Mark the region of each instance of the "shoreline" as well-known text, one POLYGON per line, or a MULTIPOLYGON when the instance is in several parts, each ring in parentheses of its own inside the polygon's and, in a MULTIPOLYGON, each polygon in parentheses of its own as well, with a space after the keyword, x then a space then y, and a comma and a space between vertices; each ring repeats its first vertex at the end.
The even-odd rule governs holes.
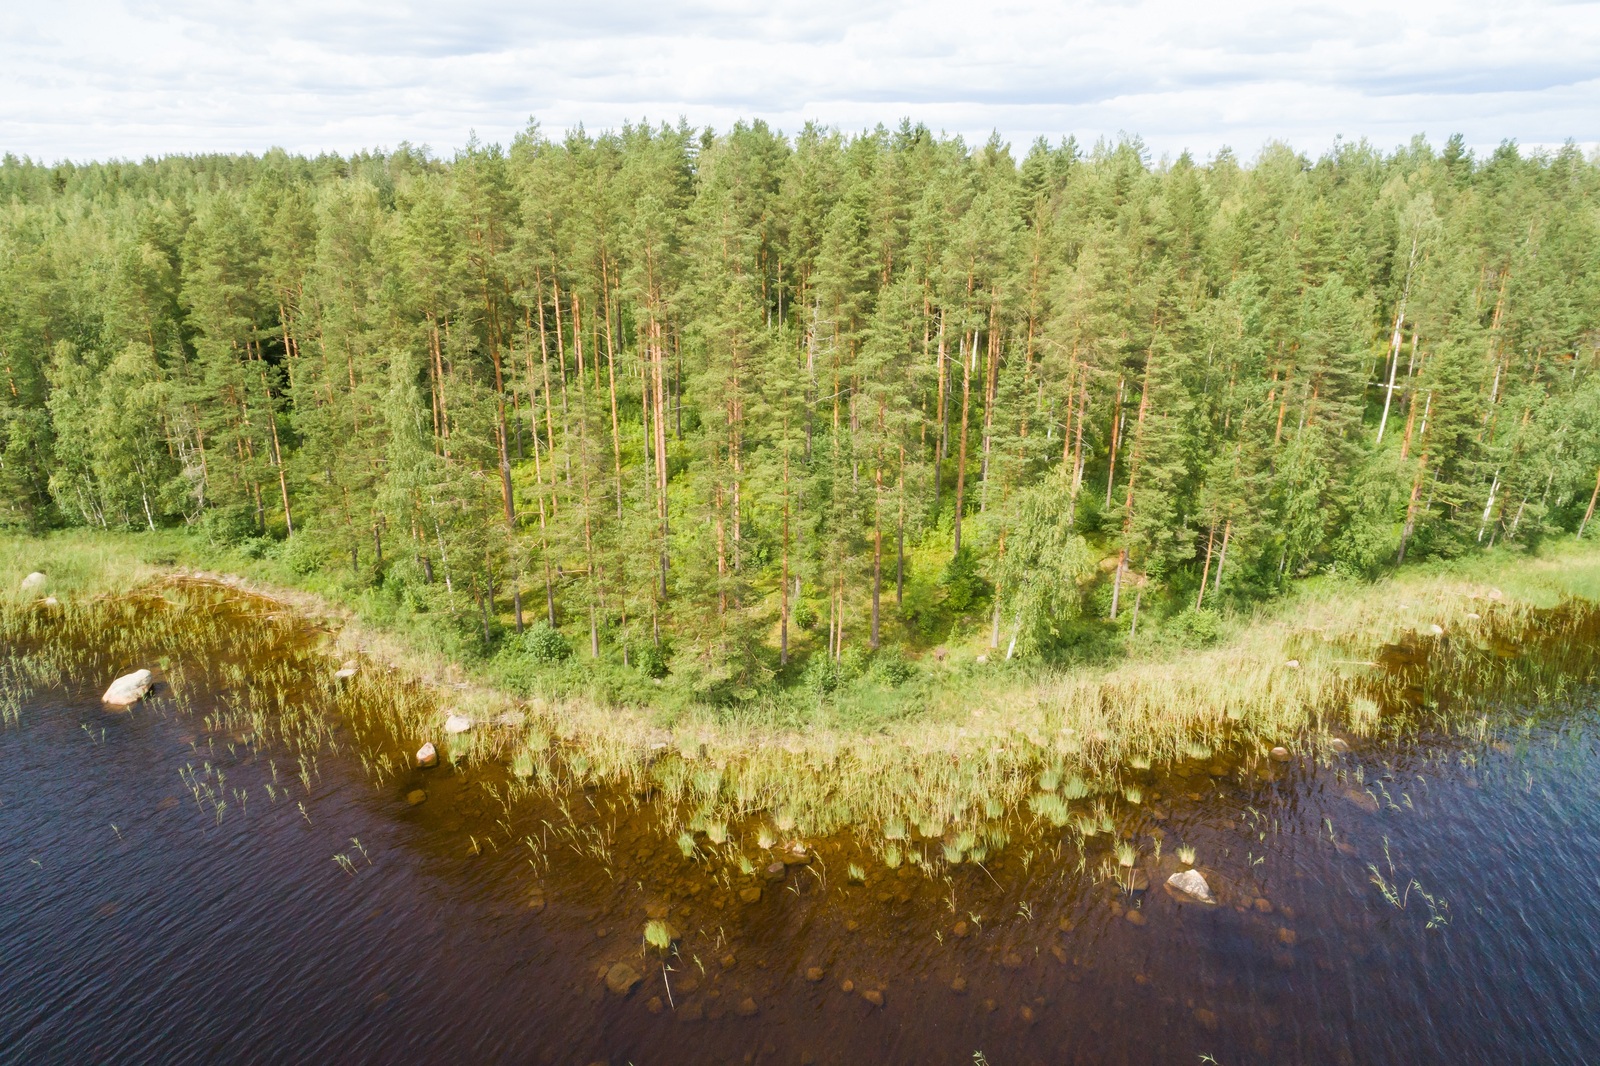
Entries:
POLYGON ((830 724, 796 729, 738 720, 708 708, 664 718, 657 709, 609 706, 581 698, 519 697, 407 635, 372 626, 351 609, 314 592, 180 561, 149 561, 163 546, 131 535, 7 538, 11 562, 0 569, 10 607, 17 604, 20 578, 33 569, 58 573, 44 591, 68 597, 119 593, 167 580, 202 580, 280 604, 325 630, 330 662, 352 657, 393 668, 434 690, 439 719, 405 721, 405 741, 415 747, 438 738, 444 714, 457 710, 485 722, 518 710, 544 742, 581 757, 595 777, 651 785, 651 767, 664 752, 716 768, 741 808, 783 811, 815 832, 931 813, 957 821, 979 795, 1013 806, 1026 802, 1041 769, 1105 782, 1152 763, 1208 756, 1222 745, 1262 754, 1275 745, 1316 747, 1337 730, 1356 737, 1377 727, 1376 708, 1361 696, 1377 682, 1377 650, 1408 634, 1461 633, 1474 640, 1570 597, 1593 601, 1600 584, 1600 547, 1566 542, 1539 556, 1483 557, 1453 568, 1430 566, 1402 571, 1373 584, 1324 583, 1259 610, 1227 640, 1211 647, 1020 679, 1001 663, 985 673, 951 667, 950 685, 936 685, 921 713, 865 732, 830 724))

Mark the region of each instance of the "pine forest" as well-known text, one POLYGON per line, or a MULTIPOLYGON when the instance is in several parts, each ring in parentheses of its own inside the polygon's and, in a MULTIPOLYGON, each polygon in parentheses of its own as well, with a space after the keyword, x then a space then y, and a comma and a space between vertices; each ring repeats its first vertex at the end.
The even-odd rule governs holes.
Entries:
POLYGON ((459 648, 576 668, 594 658, 723 706, 872 669, 890 677, 954 646, 993 661, 1050 664, 1109 654, 1147 630, 1204 641, 1217 623, 1314 574, 1365 580, 1403 563, 1592 534, 1600 473, 1600 162, 1577 151, 1468 153, 1459 138, 1386 151, 1343 142, 1315 160, 1280 144, 1240 157, 1154 159, 1139 141, 975 145, 909 124, 853 135, 814 126, 788 137, 757 121, 723 132, 649 124, 553 140, 533 124, 507 148, 473 142, 446 160, 415 147, 351 156, 199 156, 51 167, 7 156, 0 182, 0 522, 19 529, 177 530, 336 584, 395 615, 426 619, 459 648))

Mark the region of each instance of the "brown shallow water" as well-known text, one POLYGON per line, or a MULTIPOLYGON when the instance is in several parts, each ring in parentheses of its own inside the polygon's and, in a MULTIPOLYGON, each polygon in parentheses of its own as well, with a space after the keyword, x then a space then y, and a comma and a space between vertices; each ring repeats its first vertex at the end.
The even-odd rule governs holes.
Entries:
MULTIPOLYGON (((375 787, 337 710, 314 765, 207 716, 234 698, 194 647, 183 702, 168 693, 123 716, 100 709, 98 676, 31 695, 0 740, 0 1062, 834 1063, 1152 1063, 1586 1062, 1600 1060, 1600 740, 1593 693, 1509 703, 1487 718, 1480 733, 1415 728, 1282 764, 1222 758, 1143 773, 1143 803, 1116 806, 1117 835, 1136 844, 1148 891, 1130 892, 1104 871, 1115 866, 1107 833, 1088 843, 1014 815, 995 820, 1010 841, 980 865, 938 863, 939 841, 907 842, 935 861, 891 871, 850 836, 810 841, 810 862, 747 877, 719 862, 685 858, 639 796, 594 787, 503 805, 504 773, 446 768, 393 775, 375 787), (1179 902, 1162 889, 1185 843, 1222 901, 1215 908, 1179 902), (665 917, 682 936, 669 958, 641 944, 646 917, 665 917), (622 963, 640 978, 626 995, 609 990, 603 975, 622 963), (866 884, 849 883, 850 862, 866 870, 866 884)), ((1424 648, 1390 648, 1384 658, 1433 708, 1424 648)), ((1530 653, 1503 641, 1494 654, 1509 661, 1530 653)), ((780 857, 746 843, 762 866, 780 857)))

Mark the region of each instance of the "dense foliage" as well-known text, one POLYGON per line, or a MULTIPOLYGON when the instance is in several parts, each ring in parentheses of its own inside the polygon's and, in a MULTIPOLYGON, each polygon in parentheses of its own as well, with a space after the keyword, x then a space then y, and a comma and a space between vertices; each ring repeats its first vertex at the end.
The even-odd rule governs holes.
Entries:
POLYGON ((1152 164, 1139 143, 1034 145, 1019 164, 997 139, 977 148, 909 126, 852 137, 811 127, 790 140, 755 122, 724 134, 647 126, 553 142, 532 127, 507 150, 474 142, 447 162, 410 148, 352 157, 218 156, 49 167, 7 157, 0 177, 0 520, 19 526, 192 527, 310 573, 335 571, 493 642, 526 619, 530 655, 622 654, 650 675, 688 672, 706 692, 751 693, 795 657, 821 685, 884 641, 925 648, 967 628, 998 649, 1042 659, 1164 614, 1204 636, 1211 607, 1262 597, 1311 572, 1369 573, 1400 560, 1579 530, 1592 513, 1600 455, 1600 166, 1572 149, 1527 156, 1508 144, 1486 159, 1419 141, 1391 154, 1344 144, 1317 161, 1271 145, 1248 167, 1231 156, 1152 164))

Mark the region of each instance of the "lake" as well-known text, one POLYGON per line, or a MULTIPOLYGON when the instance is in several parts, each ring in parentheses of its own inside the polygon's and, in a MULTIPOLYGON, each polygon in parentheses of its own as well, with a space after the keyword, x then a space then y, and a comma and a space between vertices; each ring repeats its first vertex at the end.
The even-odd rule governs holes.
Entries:
MULTIPOLYGON (((166 664, 169 681, 130 713, 107 713, 98 698, 116 667, 89 655, 82 675, 18 691, 0 742, 0 1061, 23 1063, 781 1063, 1574 1063, 1600 1061, 1600 735, 1590 655, 1573 659, 1580 682, 1553 694, 1509 694, 1472 724, 1433 728, 1428 718, 1338 747, 1307 742, 1284 762, 1238 753, 1135 773, 1140 802, 1098 800, 1114 827, 1084 839, 1014 810, 995 817, 978 838, 983 861, 942 862, 939 841, 908 830, 897 869, 848 834, 763 849, 748 825, 728 829, 752 872, 733 868, 704 840, 686 853, 650 813, 650 796, 597 783, 519 799, 503 768, 463 765, 373 773, 359 719, 297 673, 321 669, 304 627, 286 617, 252 653, 195 643, 166 664), (223 712, 238 707, 250 653, 273 658, 292 713, 325 716, 314 745, 297 750, 223 712), (1192 903, 1165 887, 1188 847, 1218 902, 1192 903), (652 918, 677 935, 665 953, 642 940, 652 918)), ((1385 668, 1426 678, 1426 644, 1387 649, 1385 668)), ((1546 653, 1525 635, 1487 650, 1505 663, 1546 653)), ((223 627, 259 606, 220 594, 212 603, 223 627)), ((136 647, 147 614, 131 611, 119 647, 136 647)))

